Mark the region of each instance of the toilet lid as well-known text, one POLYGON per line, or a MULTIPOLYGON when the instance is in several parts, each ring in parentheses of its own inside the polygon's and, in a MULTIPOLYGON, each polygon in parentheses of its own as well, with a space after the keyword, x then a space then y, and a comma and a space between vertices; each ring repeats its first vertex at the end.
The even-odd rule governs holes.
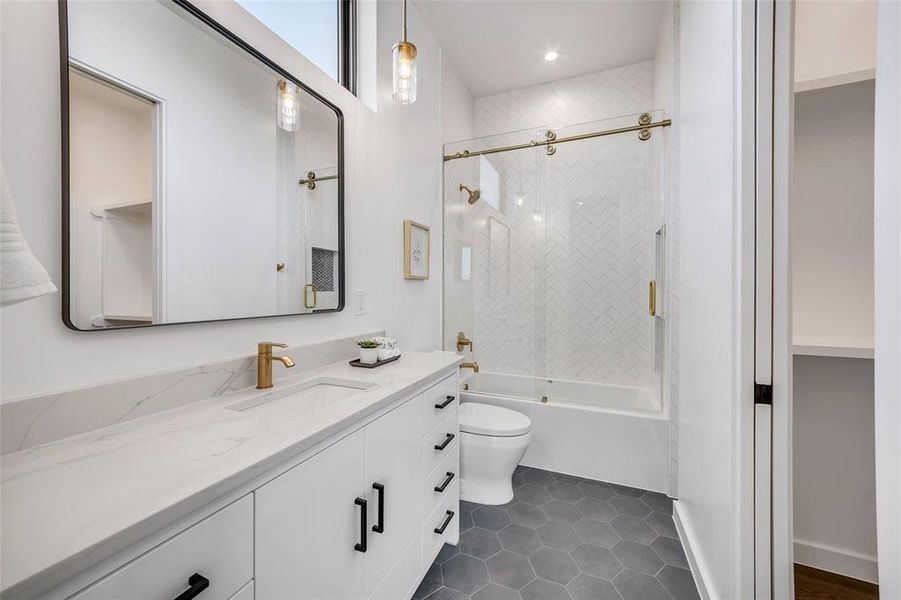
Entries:
POLYGON ((531 421, 526 415, 506 408, 472 402, 465 402, 459 406, 458 414, 460 431, 480 435, 503 437, 508 437, 522 435, 530 431, 531 421))

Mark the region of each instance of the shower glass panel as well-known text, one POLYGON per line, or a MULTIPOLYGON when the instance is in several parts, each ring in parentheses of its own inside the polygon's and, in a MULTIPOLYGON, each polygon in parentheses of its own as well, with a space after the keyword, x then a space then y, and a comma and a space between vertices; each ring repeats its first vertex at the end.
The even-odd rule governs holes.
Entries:
MULTIPOLYGON (((446 349, 457 350, 457 337, 461 331, 473 342, 472 352, 464 347, 467 358, 477 361, 482 369, 508 375, 502 393, 531 398, 542 398, 544 384, 542 311, 544 294, 544 223, 540 216, 544 211, 545 150, 542 146, 445 161, 444 178, 445 211, 444 216, 444 344, 446 349), (479 193, 477 200, 465 189, 461 185, 479 193)), ((544 139, 546 127, 445 144, 445 155, 530 143, 544 139)), ((475 377, 470 385, 478 385, 475 377)))
MULTIPOLYGON (((457 350, 456 337, 461 330, 474 342, 472 357, 480 365, 479 375, 463 374, 470 392, 531 399, 541 402, 659 412, 663 346, 662 303, 657 302, 658 316, 650 315, 650 281, 663 281, 663 128, 650 129, 650 139, 641 140, 638 130, 594 137, 590 134, 636 126, 640 115, 630 115, 561 128, 539 128, 445 145, 445 156, 462 156, 445 162, 445 280, 444 349, 457 350), (481 193, 474 204, 460 183, 481 193), (471 155, 489 149, 503 149, 488 155, 471 155), (521 144, 526 148, 503 150, 521 144)), ((652 121, 661 121, 662 113, 652 112, 652 121)), ((664 297, 659 285, 654 299, 664 297)))
MULTIPOLYGON (((649 312, 649 283, 657 279, 655 241, 664 219, 660 187, 662 129, 652 130, 651 138, 642 142, 637 131, 555 144, 553 154, 547 157, 547 204, 544 263, 545 273, 545 368, 549 399, 580 403, 595 403, 596 385, 641 388, 651 391, 646 400, 657 400, 659 384, 655 369, 655 318, 649 312)), ((555 129, 557 140, 635 125, 635 115, 555 129)), ((663 116, 651 113, 655 122, 663 116)))

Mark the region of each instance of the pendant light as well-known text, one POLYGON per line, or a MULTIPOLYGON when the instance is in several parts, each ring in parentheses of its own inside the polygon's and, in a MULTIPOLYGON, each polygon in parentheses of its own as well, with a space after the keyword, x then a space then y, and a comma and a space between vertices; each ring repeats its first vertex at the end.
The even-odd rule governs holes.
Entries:
POLYGON ((277 124, 279 128, 289 132, 296 132, 299 128, 299 96, 300 90, 296 85, 283 79, 278 82, 277 87, 277 124))
POLYGON ((415 61, 417 53, 415 45, 407 41, 407 20, 406 16, 407 6, 407 0, 403 0, 403 21, 402 40, 394 45, 393 50, 393 99, 400 104, 410 104, 415 102, 417 97, 417 74, 415 61))

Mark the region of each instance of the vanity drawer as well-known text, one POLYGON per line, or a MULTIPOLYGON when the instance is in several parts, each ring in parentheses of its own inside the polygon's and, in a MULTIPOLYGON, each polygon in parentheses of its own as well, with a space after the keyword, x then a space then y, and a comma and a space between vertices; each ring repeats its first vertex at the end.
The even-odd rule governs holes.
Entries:
POLYGON ((447 494, 427 519, 423 527, 423 565, 431 565, 444 543, 450 540, 458 540, 459 524, 459 483, 455 483, 448 489, 447 494))
POLYGON ((447 414, 455 411, 459 403, 459 378, 456 373, 440 381, 422 393, 420 397, 423 407, 424 418, 422 431, 427 432, 447 414))
POLYGON ((137 558, 72 598, 76 600, 147 600, 174 599, 194 586, 201 587, 206 579, 208 587, 197 595, 198 600, 227 600, 239 592, 244 592, 238 598, 253 597, 253 592, 242 589, 253 577, 253 495, 249 494, 137 558))
POLYGON ((453 411, 433 427, 422 439, 423 473, 431 473, 442 460, 456 449, 459 443, 459 435, 456 411, 453 411))
POLYGON ((435 508, 459 483, 459 444, 445 457, 441 461, 438 465, 423 481, 423 514, 429 515, 435 508), (436 491, 436 487, 440 489, 443 485, 443 491, 436 491))

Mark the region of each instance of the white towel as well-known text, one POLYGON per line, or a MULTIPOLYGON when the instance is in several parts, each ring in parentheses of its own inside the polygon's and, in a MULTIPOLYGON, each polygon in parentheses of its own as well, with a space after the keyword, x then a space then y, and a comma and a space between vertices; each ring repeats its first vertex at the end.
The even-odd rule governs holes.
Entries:
POLYGON ((31 252, 18 226, 15 207, 3 167, 0 164, 0 306, 4 306, 46 294, 55 293, 57 289, 46 270, 31 252))

